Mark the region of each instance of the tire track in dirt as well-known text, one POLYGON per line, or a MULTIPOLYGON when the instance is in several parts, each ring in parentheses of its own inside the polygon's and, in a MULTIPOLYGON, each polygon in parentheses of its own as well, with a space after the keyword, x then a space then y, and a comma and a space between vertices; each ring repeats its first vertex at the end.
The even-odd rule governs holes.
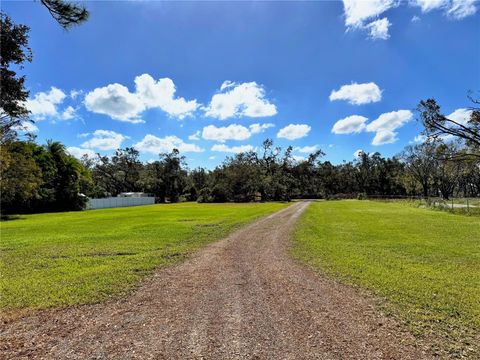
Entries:
POLYGON ((257 221, 235 232, 228 237, 204 248, 179 265, 158 271, 133 294, 123 299, 100 304, 37 312, 6 323, 2 325, 0 355, 7 358, 52 359, 426 359, 431 357, 415 345, 415 338, 392 319, 381 314, 372 300, 362 295, 355 289, 318 275, 287 256, 288 239, 295 222, 310 203, 305 201, 295 203, 287 208, 257 221))

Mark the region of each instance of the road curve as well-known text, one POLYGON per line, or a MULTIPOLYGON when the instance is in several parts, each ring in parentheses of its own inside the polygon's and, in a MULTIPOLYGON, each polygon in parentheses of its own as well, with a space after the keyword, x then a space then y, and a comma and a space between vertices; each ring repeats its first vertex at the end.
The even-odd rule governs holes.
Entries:
POLYGON ((37 312, 2 325, 0 357, 38 359, 370 359, 427 359, 427 354, 416 348, 414 338, 391 319, 382 315, 371 300, 355 289, 318 275, 287 256, 286 249, 292 226, 310 202, 297 202, 285 209, 261 219, 206 247, 181 264, 158 271, 133 294, 124 299, 100 304, 37 312))

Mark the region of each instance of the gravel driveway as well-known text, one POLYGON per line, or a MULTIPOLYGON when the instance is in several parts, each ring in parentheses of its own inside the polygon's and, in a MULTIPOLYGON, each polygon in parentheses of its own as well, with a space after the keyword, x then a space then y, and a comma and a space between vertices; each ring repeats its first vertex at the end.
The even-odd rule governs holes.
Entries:
POLYGON ((310 202, 297 202, 287 208, 260 220, 201 250, 179 265, 158 271, 134 293, 123 299, 100 304, 79 306, 61 310, 50 310, 33 313, 2 324, 0 358, 91 359, 384 359, 425 359, 429 357, 415 346, 414 338, 392 319, 382 315, 371 299, 352 287, 343 285, 318 275, 285 255, 291 228, 310 202))

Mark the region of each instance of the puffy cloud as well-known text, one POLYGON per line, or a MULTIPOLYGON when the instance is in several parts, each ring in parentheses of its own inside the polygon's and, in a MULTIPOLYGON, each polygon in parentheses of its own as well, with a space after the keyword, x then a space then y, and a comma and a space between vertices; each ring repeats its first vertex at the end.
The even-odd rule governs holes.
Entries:
POLYGON ((378 86, 373 82, 369 83, 365 83, 359 84, 357 83, 353 83, 349 85, 344 85, 338 90, 332 90, 332 91, 329 97, 330 101, 339 100, 347 100, 351 104, 358 105, 381 101, 382 92, 378 86))
POLYGON ((400 110, 381 114, 377 119, 366 125, 367 118, 357 115, 353 115, 336 122, 332 129, 332 133, 339 134, 359 133, 363 131, 374 132, 376 133, 372 143, 374 145, 380 145, 392 143, 398 140, 396 136, 398 134, 394 131, 401 127, 412 119, 413 115, 411 111, 407 110, 400 110))
POLYGON ((256 123, 249 126, 249 127, 251 134, 256 134, 264 132, 266 129, 274 127, 275 125, 271 123, 260 124, 256 123))
POLYGON ((129 92, 128 88, 120 84, 116 83, 101 88, 97 88, 90 92, 85 97, 85 105, 88 110, 93 112, 110 116, 112 119, 134 123, 140 123, 145 122, 139 118, 141 112, 145 111, 145 105, 137 95, 129 92))
POLYGON ((378 118, 367 125, 366 130, 370 132, 375 132, 387 130, 392 131, 402 126, 411 120, 413 116, 412 112, 409 110, 399 110, 381 114, 378 118))
POLYGON ((372 141, 372 145, 381 145, 393 143, 397 141, 397 136, 396 138, 397 133, 389 130, 380 130, 382 131, 377 131, 372 141))
POLYGON ((116 120, 134 123, 139 123, 144 122, 140 117, 141 113, 147 109, 158 108, 162 110, 172 117, 182 119, 193 114, 193 113, 199 106, 195 99, 188 101, 181 97, 175 98, 176 87, 171 79, 167 78, 163 78, 156 81, 148 74, 143 74, 135 78, 135 92, 130 92, 126 86, 117 83, 111 84, 104 87, 94 89, 85 96, 85 105, 88 110, 93 112, 107 115, 116 120))
POLYGON ((358 0, 343 0, 344 7, 345 21, 346 26, 349 27, 359 28, 363 26, 367 20, 373 19, 377 17, 384 12, 397 5, 395 0, 370 0, 366 1, 358 0))
POLYGON ((396 142, 398 140, 396 136, 398 134, 394 131, 401 127, 412 119, 413 115, 411 111, 407 110, 400 110, 382 114, 375 120, 370 123, 366 126, 366 130, 370 132, 376 132, 375 136, 372 142, 372 145, 380 145, 392 143, 396 142))
POLYGON ((230 147, 224 144, 216 144, 212 146, 211 150, 213 151, 231 153, 240 153, 244 152, 253 151, 254 147, 251 145, 246 145, 234 146, 230 147))
POLYGON ((249 129, 241 125, 233 124, 226 127, 218 127, 211 125, 204 127, 202 133, 202 137, 207 140, 212 140, 221 142, 225 142, 227 140, 243 140, 248 139, 251 135, 249 129))
POLYGON ((236 124, 232 124, 228 126, 224 127, 217 127, 213 125, 210 125, 203 128, 202 135, 203 139, 208 140, 212 140, 222 142, 229 140, 244 140, 249 139, 251 135, 260 133, 269 128, 275 126, 269 123, 267 124, 251 124, 248 128, 244 126, 236 124))
POLYGON ((175 98, 176 87, 172 80, 168 78, 163 78, 156 81, 148 74, 142 74, 144 75, 137 76, 135 80, 137 94, 143 101, 147 108, 159 108, 171 116, 181 119, 191 115, 199 106, 196 100, 187 101, 182 97, 175 98))
POLYGON ((94 150, 77 147, 67 147, 67 152, 71 154, 73 156, 79 159, 86 155, 90 158, 94 158, 96 154, 94 150))
POLYGON ((302 153, 311 153, 315 152, 318 148, 318 145, 311 145, 313 146, 296 147, 295 146, 294 150, 302 153))
POLYGON ((91 139, 84 142, 81 146, 84 148, 92 149, 109 150, 114 150, 120 148, 123 141, 129 138, 128 137, 114 131, 108 130, 97 130, 93 132, 91 139))
POLYGON ((62 113, 60 116, 60 119, 63 120, 69 120, 73 119, 77 116, 75 108, 71 107, 73 106, 68 106, 62 113))
POLYGON ((228 118, 245 116, 246 117, 263 117, 272 116, 277 113, 276 107, 265 98, 265 91, 263 87, 255 82, 251 82, 238 84, 230 81, 226 81, 221 85, 220 92, 213 96, 209 104, 205 109, 205 115, 224 120, 228 118))
POLYGON ((383 18, 369 23, 367 26, 370 32, 370 37, 373 39, 381 39, 385 40, 389 38, 390 36, 388 32, 389 28, 391 24, 389 20, 387 18, 383 18))
POLYGON ((311 129, 312 128, 308 125, 304 124, 289 124, 289 125, 279 130, 277 134, 278 139, 279 138, 284 138, 290 140, 294 140, 307 136, 311 129))
POLYGON ((26 106, 36 120, 42 120, 48 117, 57 117, 59 114, 57 107, 63 102, 67 95, 61 90, 55 87, 51 87, 50 92, 39 92, 35 94, 34 98, 26 101, 26 106))
POLYGON ((198 131, 197 131, 193 134, 188 137, 189 140, 195 141, 200 140, 200 137, 201 133, 199 129, 198 131))
POLYGON ((37 126, 31 122, 29 121, 25 121, 20 124, 16 126, 13 127, 14 130, 19 131, 30 133, 37 133, 39 130, 37 126))
POLYGON ((358 115, 352 115, 337 121, 334 125, 331 131, 336 134, 344 134, 359 133, 363 131, 366 127, 365 122, 369 119, 365 117, 358 115))
POLYGON ((452 120, 460 124, 465 125, 470 119, 472 112, 473 111, 465 108, 459 108, 450 114, 446 116, 447 118, 452 120))
POLYGON ((134 145, 135 148, 142 152, 157 154, 171 152, 174 148, 179 150, 181 153, 194 152, 200 152, 205 151, 195 144, 186 143, 181 139, 174 135, 168 136, 161 138, 155 136, 151 134, 147 134, 142 140, 134 145))

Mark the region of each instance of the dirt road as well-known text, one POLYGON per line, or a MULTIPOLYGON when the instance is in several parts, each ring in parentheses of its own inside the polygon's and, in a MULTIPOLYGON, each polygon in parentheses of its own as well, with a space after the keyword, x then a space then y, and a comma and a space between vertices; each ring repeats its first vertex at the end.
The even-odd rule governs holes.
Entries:
POLYGON ((296 220, 309 203, 300 201, 281 211, 260 220, 207 247, 179 265, 159 271, 131 296, 118 301, 53 311, 43 311, 2 325, 0 357, 13 358, 86 359, 368 359, 423 359, 429 357, 413 346, 414 339, 391 319, 380 314, 373 302, 353 288, 319 276, 288 257, 286 251, 289 234, 296 220))

